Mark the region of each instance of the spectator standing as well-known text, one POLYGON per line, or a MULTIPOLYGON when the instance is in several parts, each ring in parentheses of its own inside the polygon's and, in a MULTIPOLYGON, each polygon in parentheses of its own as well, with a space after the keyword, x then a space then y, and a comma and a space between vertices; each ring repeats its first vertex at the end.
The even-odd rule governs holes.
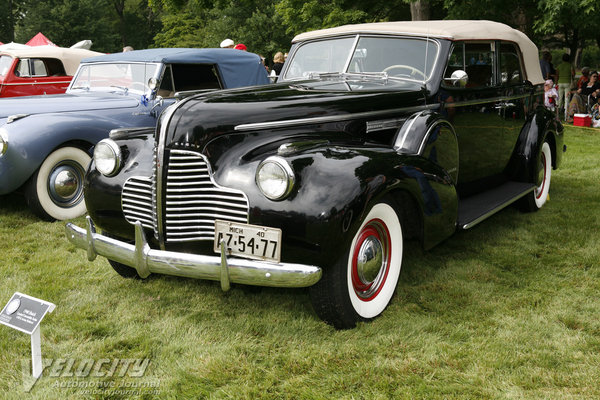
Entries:
POLYGON ((127 52, 132 51, 134 50, 132 46, 127 46, 123 47, 122 53, 123 52, 127 52))
POLYGON ((540 61, 540 66, 543 78, 546 80, 547 79, 551 79, 552 68, 551 65, 551 57, 552 59, 550 52, 546 51, 545 50, 542 54, 542 58, 540 61))
POLYGON ((220 47, 223 48, 234 48, 235 45, 234 41, 228 38, 227 38, 220 43, 220 47))
POLYGON ((569 103, 570 90, 572 82, 572 78, 574 77, 574 69, 570 62, 570 56, 565 53, 562 57, 562 62, 557 66, 558 82, 558 109, 563 112, 564 119, 567 120, 567 106, 569 103))
POLYGON ((284 56, 282 52, 277 52, 274 56, 274 61, 272 69, 275 73, 276 76, 279 76, 280 74, 285 61, 284 56))
POLYGON ((244 44, 240 43, 236 45, 235 45, 234 49, 238 50, 247 51, 247 47, 244 44))

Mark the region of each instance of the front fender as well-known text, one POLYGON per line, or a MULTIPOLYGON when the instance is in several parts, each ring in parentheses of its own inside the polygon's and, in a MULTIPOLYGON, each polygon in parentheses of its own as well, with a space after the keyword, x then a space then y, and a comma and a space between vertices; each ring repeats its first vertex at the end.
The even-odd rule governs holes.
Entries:
POLYGON ((90 148, 100 140, 107 137, 111 129, 128 126, 123 122, 105 116, 88 113, 52 113, 50 114, 35 114, 17 120, 9 124, 3 125, 9 143, 7 151, 0 159, 0 194, 7 194, 17 189, 27 181, 52 151, 69 143, 75 142, 90 148))
POLYGON ((295 154, 285 157, 294 171, 297 183, 288 197, 282 201, 272 201, 263 196, 254 182, 254 174, 263 156, 246 164, 242 161, 220 168, 215 178, 220 185, 244 190, 251 206, 249 223, 280 228, 283 233, 282 259, 288 262, 306 262, 322 266, 330 265, 347 249, 357 230, 371 207, 388 195, 395 198, 400 218, 410 214, 409 220, 419 220, 419 235, 427 248, 449 236, 455 229, 457 210, 456 192, 452 181, 442 168, 421 156, 401 155, 389 148, 356 148, 326 147, 295 154))

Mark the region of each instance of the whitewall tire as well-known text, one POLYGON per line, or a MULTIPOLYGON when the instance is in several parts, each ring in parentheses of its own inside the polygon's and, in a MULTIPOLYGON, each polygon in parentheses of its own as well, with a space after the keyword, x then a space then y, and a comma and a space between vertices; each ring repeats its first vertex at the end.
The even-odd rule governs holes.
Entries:
POLYGON ((85 172, 91 160, 90 154, 81 149, 69 146, 60 148, 51 153, 43 162, 38 170, 31 178, 26 189, 26 198, 29 206, 35 214, 46 220, 65 220, 75 218, 84 214, 86 210, 83 194, 83 183, 85 172))
POLYGON ((311 299, 315 310, 322 319, 339 329, 353 328, 358 321, 370 320, 380 315, 389 304, 395 292, 401 269, 403 253, 403 235, 401 223, 390 201, 378 203, 372 207, 365 217, 347 250, 337 263, 323 271, 323 276, 319 282, 310 288, 311 299))

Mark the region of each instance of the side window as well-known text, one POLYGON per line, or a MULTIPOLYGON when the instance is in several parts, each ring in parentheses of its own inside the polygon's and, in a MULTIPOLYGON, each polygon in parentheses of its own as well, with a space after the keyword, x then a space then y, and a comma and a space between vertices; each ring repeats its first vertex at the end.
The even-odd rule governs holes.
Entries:
POLYGON ((489 87, 494 85, 494 44, 489 42, 466 43, 456 42, 454 47, 444 74, 444 78, 450 78, 453 72, 457 70, 462 70, 466 72, 468 76, 466 87, 471 88, 489 87))
POLYGON ((219 89, 223 86, 221 86, 218 74, 214 65, 196 64, 171 64, 174 87, 176 92, 192 90, 213 89, 219 89))
POLYGON ((44 61, 40 59, 32 59, 32 63, 31 65, 33 70, 32 71, 32 76, 40 77, 45 76, 49 75, 48 74, 44 61))
POLYGON ((521 84, 523 81, 522 65, 519 50, 513 43, 502 43, 500 51, 500 77, 503 85, 510 85, 521 84))
POLYGON ((172 70, 170 65, 167 65, 164 71, 162 79, 157 94, 164 98, 168 98, 173 97, 175 92, 174 90, 173 83, 172 70))
POLYGON ((44 61, 47 71, 47 75, 50 76, 65 76, 66 72, 62 63, 61 60, 52 58, 45 58, 44 61))
POLYGON ((15 75, 23 77, 29 77, 30 75, 29 63, 29 59, 20 59, 15 71, 15 75))

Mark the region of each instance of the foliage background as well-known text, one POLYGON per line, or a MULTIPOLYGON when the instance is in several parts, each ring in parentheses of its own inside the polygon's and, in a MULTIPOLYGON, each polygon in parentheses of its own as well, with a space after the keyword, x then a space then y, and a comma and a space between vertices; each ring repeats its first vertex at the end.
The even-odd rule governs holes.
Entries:
POLYGON ((225 37, 247 45, 249 50, 264 55, 270 61, 276 51, 288 51, 293 36, 305 31, 351 23, 419 19, 489 19, 505 23, 523 31, 542 49, 552 49, 559 54, 566 51, 575 56, 577 66, 597 67, 599 63, 600 29, 596 28, 600 17, 600 4, 591 0, 336 0, 326 2, 318 0, 30 0, 0 0, 0 41, 24 43, 40 31, 56 44, 67 47, 83 39, 91 39, 94 43, 93 50, 115 53, 128 44, 137 49, 153 47, 217 47, 225 37))

